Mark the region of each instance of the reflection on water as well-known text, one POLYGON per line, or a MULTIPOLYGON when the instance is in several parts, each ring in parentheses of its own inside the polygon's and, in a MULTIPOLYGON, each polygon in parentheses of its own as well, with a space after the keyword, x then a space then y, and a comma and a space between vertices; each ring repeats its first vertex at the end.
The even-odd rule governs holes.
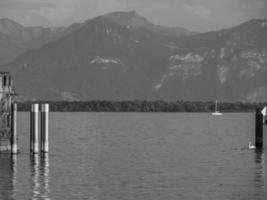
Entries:
POLYGON ((255 172, 254 170, 255 176, 255 188, 260 189, 260 191, 261 193, 266 195, 267 191, 266 186, 267 188, 266 181, 266 160, 264 151, 260 150, 255 150, 255 172))
POLYGON ((31 155, 30 160, 31 171, 32 189, 32 194, 31 199, 34 200, 39 199, 50 200, 50 196, 49 198, 50 192, 49 183, 50 179, 49 174, 49 155, 47 154, 37 155, 39 154, 33 154, 35 155, 31 155))
POLYGON ((16 162, 13 162, 13 157, 8 154, 0 154, 0 199, 11 200, 15 199, 13 197, 16 179, 16 162))
POLYGON ((22 153, 16 156, 0 155, 0 200, 16 200, 51 199, 60 200, 101 199, 116 200, 120 199, 135 200, 166 200, 181 199, 185 200, 198 199, 210 199, 223 200, 227 199, 244 200, 260 200, 267 199, 267 161, 267 146, 261 151, 254 151, 246 149, 237 150, 232 148, 246 144, 250 140, 251 134, 254 130, 254 125, 250 123, 255 116, 251 114, 225 114, 221 117, 216 119, 207 114, 166 114, 90 113, 53 113, 51 123, 51 128, 55 134, 51 134, 51 150, 49 155, 29 155, 29 139, 28 113, 24 114, 20 113, 22 121, 17 121, 20 128, 20 145, 22 153))
MULTIPOLYGON (((34 200, 36 199, 40 200, 50 200, 50 191, 49 184, 50 180, 49 169, 49 158, 48 154, 44 154, 40 155, 31 155, 30 160, 30 171, 31 171, 30 175, 29 180, 31 180, 31 196, 27 198, 34 200)), ((22 171, 18 172, 18 160, 21 155, 0 154, 0 200, 11 200, 20 199, 19 194, 22 191, 18 191, 17 187, 19 187, 19 183, 18 178, 19 173, 26 173, 22 171)))
POLYGON ((12 194, 13 200, 14 198, 15 200, 14 195, 16 191, 17 177, 17 155, 11 155, 11 159, 12 175, 12 180, 13 190, 12 194))

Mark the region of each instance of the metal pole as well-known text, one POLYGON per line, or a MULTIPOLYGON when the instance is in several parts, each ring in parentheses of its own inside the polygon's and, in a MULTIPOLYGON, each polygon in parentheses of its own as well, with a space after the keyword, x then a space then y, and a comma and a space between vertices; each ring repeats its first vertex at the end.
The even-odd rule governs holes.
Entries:
POLYGON ((33 119, 32 123, 33 135, 33 153, 38 153, 39 151, 39 131, 38 127, 39 121, 38 122, 39 118, 39 104, 34 104, 33 107, 33 119))
POLYGON ((42 104, 41 111, 41 152, 46 153, 50 152, 49 151, 49 104, 42 104))
POLYGON ((257 109, 255 115, 255 147, 258 149, 262 149, 263 147, 263 116, 260 109, 257 109))
POLYGON ((32 154, 33 150, 33 138, 34 132, 33 128, 34 120, 33 116, 35 115, 33 115, 34 111, 34 106, 32 103, 31 107, 30 116, 30 151, 32 154))

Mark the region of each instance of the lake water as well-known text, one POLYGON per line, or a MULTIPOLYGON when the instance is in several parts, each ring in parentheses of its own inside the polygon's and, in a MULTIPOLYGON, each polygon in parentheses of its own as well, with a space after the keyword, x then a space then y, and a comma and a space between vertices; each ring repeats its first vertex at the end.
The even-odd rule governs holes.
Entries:
POLYGON ((64 113, 50 113, 50 154, 45 156, 30 156, 29 149, 29 113, 18 113, 18 122, 19 144, 21 152, 19 155, 0 154, 0 200, 44 199, 49 200, 78 200, 82 199, 97 200, 145 200, 204 199, 263 200, 267 199, 267 179, 266 148, 261 152, 245 149, 254 134, 254 115, 247 113, 231 113, 216 117, 206 113, 64 113))

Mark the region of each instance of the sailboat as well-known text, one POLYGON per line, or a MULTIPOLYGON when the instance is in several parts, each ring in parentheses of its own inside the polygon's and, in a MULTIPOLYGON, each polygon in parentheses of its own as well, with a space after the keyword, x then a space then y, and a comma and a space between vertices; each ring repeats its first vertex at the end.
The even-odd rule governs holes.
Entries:
POLYGON ((266 117, 267 113, 267 107, 265 106, 262 110, 261 112, 264 117, 266 117))
POLYGON ((267 125, 267 107, 265 106, 262 110, 261 112, 263 116, 263 124, 267 125))
POLYGON ((217 116, 219 116, 223 114, 217 110, 217 101, 216 99, 215 106, 215 112, 212 113, 212 115, 217 116))

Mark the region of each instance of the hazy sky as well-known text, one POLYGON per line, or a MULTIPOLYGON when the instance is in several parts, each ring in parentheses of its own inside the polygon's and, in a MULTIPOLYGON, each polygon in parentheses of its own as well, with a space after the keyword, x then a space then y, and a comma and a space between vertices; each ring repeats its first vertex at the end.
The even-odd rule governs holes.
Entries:
POLYGON ((154 23, 163 25, 184 27, 196 31, 206 31, 230 27, 237 25, 253 18, 267 18, 267 0, 0 0, 0 18, 10 18, 26 26, 34 26, 38 25, 47 26, 66 26, 76 22, 80 22, 93 17, 115 11, 125 11, 134 10, 154 23))

